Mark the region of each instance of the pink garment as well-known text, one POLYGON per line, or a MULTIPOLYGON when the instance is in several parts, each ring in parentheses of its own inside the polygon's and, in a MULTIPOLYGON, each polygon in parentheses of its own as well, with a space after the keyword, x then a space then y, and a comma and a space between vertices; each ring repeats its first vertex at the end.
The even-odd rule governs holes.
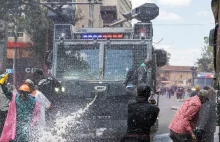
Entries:
MULTIPOLYGON (((16 115, 17 117, 16 112, 16 93, 13 93, 13 95, 12 99, 9 104, 9 107, 8 112, 4 126, 0 140, 0 142, 10 142, 8 141, 13 140, 15 139, 16 131, 16 115)), ((38 122, 40 114, 39 104, 36 101, 35 107, 33 113, 32 126, 37 124, 36 123, 38 122)))
POLYGON ((40 106, 38 102, 36 100, 34 111, 33 109, 33 114, 31 126, 34 127, 32 126, 36 126, 40 119, 40 106))
POLYGON ((191 130, 195 129, 196 125, 196 123, 199 117, 199 113, 201 106, 202 105, 200 100, 198 96, 194 96, 186 100, 181 106, 176 113, 174 117, 169 126, 169 129, 175 132, 175 133, 182 134, 188 134, 191 130))

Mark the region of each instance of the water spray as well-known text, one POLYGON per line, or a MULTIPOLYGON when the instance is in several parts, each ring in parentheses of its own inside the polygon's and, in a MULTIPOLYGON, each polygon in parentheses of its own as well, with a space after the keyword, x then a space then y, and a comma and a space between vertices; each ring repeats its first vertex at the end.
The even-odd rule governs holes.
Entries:
POLYGON ((59 111, 57 114, 58 118, 56 119, 54 129, 51 130, 56 132, 56 135, 52 134, 52 132, 48 132, 46 131, 42 132, 43 136, 39 139, 39 142, 67 142, 67 140, 61 136, 64 135, 66 133, 66 129, 70 126, 72 127, 80 123, 76 121, 83 115, 96 100, 98 95, 98 92, 97 92, 94 97, 94 98, 91 102, 87 104, 85 108, 81 109, 80 109, 76 112, 71 113, 69 116, 65 117, 59 117, 60 113, 59 111), (68 124, 72 123, 71 124, 71 125, 68 124))

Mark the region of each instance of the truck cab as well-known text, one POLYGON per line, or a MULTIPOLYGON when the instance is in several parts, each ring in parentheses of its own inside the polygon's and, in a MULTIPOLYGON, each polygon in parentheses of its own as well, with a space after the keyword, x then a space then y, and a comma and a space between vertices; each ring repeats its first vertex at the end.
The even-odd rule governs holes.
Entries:
MULTIPOLYGON (((53 49, 47 61, 48 64, 51 68, 53 76, 60 81, 62 85, 61 89, 57 89, 57 91, 62 91, 61 95, 55 96, 57 100, 57 107, 61 112, 63 116, 67 116, 79 110, 82 110, 78 119, 80 121, 80 125, 76 127, 70 125, 66 131, 75 132, 70 135, 75 139, 107 139, 112 138, 119 139, 126 133, 127 121, 127 109, 128 103, 135 101, 136 96, 126 92, 126 87, 124 84, 128 70, 133 67, 139 67, 145 59, 152 59, 153 65, 148 71, 146 79, 148 84, 151 86, 153 92, 156 93, 156 77, 157 67, 165 66, 167 59, 165 50, 156 50, 153 46, 153 25, 150 20, 156 18, 159 13, 159 8, 154 4, 145 4, 130 13, 132 18, 132 13, 140 20, 144 18, 143 22, 136 23, 134 27, 128 28, 117 27, 99 28, 81 28, 73 29, 71 24, 55 24, 54 27, 55 32, 53 49), (96 133, 96 132, 103 129, 101 135, 96 133), (145 14, 149 14, 147 18, 145 14)), ((158 122, 157 122, 152 132, 155 133, 158 128, 158 122)))

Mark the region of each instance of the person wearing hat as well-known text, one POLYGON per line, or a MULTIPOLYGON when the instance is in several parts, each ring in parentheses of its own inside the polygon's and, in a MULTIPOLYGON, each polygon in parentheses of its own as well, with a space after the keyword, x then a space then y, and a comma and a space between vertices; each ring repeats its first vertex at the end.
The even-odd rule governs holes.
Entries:
POLYGON ((190 97, 193 97, 198 94, 198 93, 200 89, 199 85, 198 87, 197 85, 195 88, 195 91, 191 93, 190 97))
POLYGON ((121 140, 121 142, 130 142, 128 141, 137 142, 150 142, 150 132, 151 128, 155 123, 157 119, 160 109, 155 105, 149 103, 148 100, 151 94, 151 88, 146 84, 139 84, 137 88, 137 92, 138 94, 135 102, 128 105, 128 112, 127 129, 127 133, 121 140))
POLYGON ((0 142, 29 142, 30 134, 30 128, 36 124, 39 119, 39 105, 35 100, 35 98, 30 95, 30 87, 25 84, 21 85, 18 90, 18 93, 13 92, 9 91, 7 87, 6 87, 5 84, 1 85, 3 91, 6 96, 10 101, 9 108, 7 115, 7 116, 3 130, 0 140, 0 142))
POLYGON ((177 111, 169 126, 170 132, 170 138, 175 142, 196 142, 197 140, 197 138, 193 131, 196 127, 196 124, 198 120, 199 116, 200 109, 203 103, 204 104, 208 99, 208 91, 204 90, 200 90, 196 96, 192 97, 191 97, 183 102, 183 103, 177 111))
POLYGON ((126 76, 125 82, 124 83, 126 87, 126 93, 131 94, 135 96, 137 96, 137 85, 143 83, 147 83, 147 77, 148 69, 151 68, 152 60, 153 59, 149 59, 147 57, 144 61, 139 67, 134 65, 133 66, 128 72, 126 76))
POLYGON ((152 59, 149 59, 147 57, 137 70, 137 73, 136 73, 138 77, 138 79, 137 83, 139 84, 143 83, 147 83, 147 74, 150 67, 151 69, 152 63, 152 59))
POLYGON ((32 96, 35 97, 36 101, 39 103, 40 107, 40 119, 39 119, 37 127, 32 131, 34 132, 32 136, 30 137, 34 140, 32 141, 36 141, 41 136, 46 124, 45 117, 45 111, 46 109, 50 109, 51 105, 50 101, 45 97, 43 93, 41 93, 38 89, 37 91, 37 86, 35 86, 34 82, 32 80, 28 79, 25 80, 25 84, 27 84, 29 86, 30 90, 32 96))
POLYGON ((202 142, 214 142, 214 134, 216 130, 217 121, 216 106, 217 108, 216 97, 216 93, 214 89, 213 88, 209 88, 208 91, 208 95, 209 101, 208 101, 202 105, 200 112, 199 121, 198 119, 196 131, 197 137, 199 137, 199 141, 202 142))
POLYGON ((32 80, 28 79, 25 80, 25 84, 27 84, 29 86, 31 93, 32 96, 35 97, 36 101, 39 103, 40 107, 40 118, 39 123, 40 127, 44 127, 46 123, 45 122, 45 109, 49 109, 51 106, 51 104, 49 100, 45 97, 43 93, 38 90, 37 89, 37 88, 32 80))
POLYGON ((126 86, 131 85, 137 85, 143 83, 147 83, 147 73, 149 68, 151 67, 152 61, 151 59, 146 58, 142 64, 138 67, 134 66, 128 71, 125 82, 124 83, 126 86))

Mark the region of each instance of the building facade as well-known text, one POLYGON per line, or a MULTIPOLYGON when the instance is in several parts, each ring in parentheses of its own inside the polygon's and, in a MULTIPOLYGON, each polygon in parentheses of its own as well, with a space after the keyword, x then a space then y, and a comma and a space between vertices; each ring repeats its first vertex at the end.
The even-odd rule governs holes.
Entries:
MULTIPOLYGON (((102 4, 98 4, 82 5, 81 4, 73 5, 73 6, 76 10, 77 21, 75 26, 76 28, 85 27, 85 28, 90 27, 96 27, 94 28, 103 27, 108 27, 108 25, 114 22, 119 20, 124 19, 123 13, 126 13, 132 10, 132 5, 130 0, 47 0, 47 2, 93 2, 95 1, 102 2, 102 4)), ((116 27, 131 27, 131 21, 129 21, 119 25, 116 25, 116 27)), ((42 0, 40 1, 44 2, 44 0, 42 0)))
POLYGON ((187 86, 191 85, 190 82, 192 78, 192 70, 190 70, 190 66, 165 66, 161 68, 161 70, 160 77, 165 81, 172 82, 173 85, 178 85, 176 84, 187 86))
MULTIPOLYGON (((98 2, 102 2, 102 4, 75 4, 77 5, 72 4, 76 11, 76 19, 75 28, 86 28, 91 27, 97 28, 102 27, 106 27, 110 24, 116 21, 124 18, 122 14, 131 11, 132 6, 130 1, 128 0, 39 0, 42 2, 93 2, 97 1, 98 2)), ((41 66, 36 63, 36 62, 31 55, 31 48, 27 48, 32 46, 32 41, 31 41, 29 36, 23 31, 17 31, 17 40, 15 43, 15 39, 14 34, 12 29, 10 29, 10 24, 8 24, 8 28, 6 32, 7 34, 8 35, 3 37, 7 37, 7 41, 5 46, 4 47, 8 49, 3 51, 7 51, 4 54, 7 58, 6 69, 12 69, 13 67, 13 58, 16 57, 16 73, 20 74, 17 76, 18 80, 20 80, 24 79, 27 74, 33 72, 34 68, 38 68, 41 66), (16 56, 13 55, 15 54, 16 56)), ((131 21, 116 26, 121 27, 131 27, 131 21)), ((2 66, 1 62, 4 62, 3 59, 0 59, 0 68, 2 66)), ((1 54, 3 58, 3 53, 3 52, 1 52, 1 54)), ((0 33, 2 33, 1 31, 0 29, 0 33)))
MULTIPOLYGON (((101 13, 103 21, 103 23, 104 27, 108 27, 108 25, 118 20, 125 19, 123 15, 122 14, 129 12, 132 10, 132 5, 130 0, 102 0, 101 13)), ((123 24, 119 25, 116 26, 121 27, 131 27, 131 21, 127 21, 129 22, 124 22, 123 24)))
MULTIPOLYGON (((73 5, 75 4, 71 5, 75 8, 76 12, 76 20, 75 27, 77 28, 81 28, 86 27, 84 28, 93 27, 97 28, 99 27, 103 27, 103 20, 102 20, 100 12, 101 6, 100 4, 93 4, 87 5, 83 4, 79 4, 73 5)), ((41 2, 90 2, 95 2, 92 0, 41 0, 41 2)))
MULTIPOLYGON (((78 20, 77 21, 75 26, 77 27, 75 28, 83 27, 87 28, 88 27, 94 27, 96 28, 103 27, 103 22, 100 12, 101 8, 100 4, 91 4, 89 5, 75 5, 76 11, 76 15, 78 20)), ((75 2, 88 2, 88 0, 75 0, 75 2)))

